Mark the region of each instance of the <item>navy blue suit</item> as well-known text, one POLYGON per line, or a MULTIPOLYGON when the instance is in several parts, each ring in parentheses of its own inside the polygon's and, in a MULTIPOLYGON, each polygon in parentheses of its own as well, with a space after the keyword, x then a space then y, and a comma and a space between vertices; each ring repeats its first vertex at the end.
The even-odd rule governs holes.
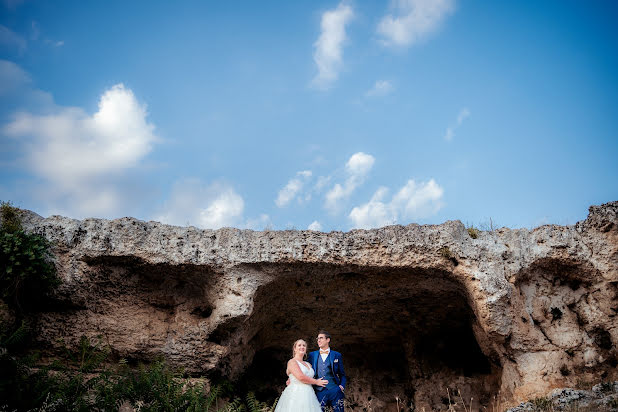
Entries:
POLYGON ((328 376, 329 384, 324 388, 314 386, 318 400, 321 405, 323 411, 326 406, 332 406, 335 412, 343 412, 344 393, 339 387, 340 384, 345 390, 347 379, 344 370, 341 353, 331 350, 324 363, 322 360, 319 351, 309 352, 307 360, 312 366, 315 372, 314 377, 317 379, 321 377, 328 376), (318 373, 321 368, 327 375, 318 373))

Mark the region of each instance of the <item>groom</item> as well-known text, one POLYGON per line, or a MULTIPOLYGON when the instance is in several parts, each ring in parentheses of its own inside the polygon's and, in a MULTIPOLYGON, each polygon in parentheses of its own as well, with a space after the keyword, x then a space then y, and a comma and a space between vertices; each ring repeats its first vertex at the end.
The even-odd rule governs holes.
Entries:
POLYGON ((330 349, 329 345, 331 338, 330 334, 324 330, 320 330, 317 337, 317 342, 320 350, 309 353, 307 360, 313 367, 315 373, 314 378, 322 378, 328 380, 328 384, 324 387, 314 386, 317 398, 324 412, 326 406, 333 406, 333 412, 344 412, 344 394, 346 382, 346 378, 342 361, 342 357, 340 353, 330 349))

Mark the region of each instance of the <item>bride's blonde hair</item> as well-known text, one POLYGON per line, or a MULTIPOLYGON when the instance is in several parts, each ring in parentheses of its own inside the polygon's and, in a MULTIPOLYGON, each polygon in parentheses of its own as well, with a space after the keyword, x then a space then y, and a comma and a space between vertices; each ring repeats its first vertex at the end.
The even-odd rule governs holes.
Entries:
MULTIPOLYGON (((296 345, 300 342, 304 342, 307 347, 307 344, 305 340, 303 339, 298 339, 298 340, 294 342, 293 347, 293 358, 295 357, 296 349, 296 345)), ((305 354, 303 355, 303 359, 304 361, 307 357, 307 354, 305 351, 305 354)))

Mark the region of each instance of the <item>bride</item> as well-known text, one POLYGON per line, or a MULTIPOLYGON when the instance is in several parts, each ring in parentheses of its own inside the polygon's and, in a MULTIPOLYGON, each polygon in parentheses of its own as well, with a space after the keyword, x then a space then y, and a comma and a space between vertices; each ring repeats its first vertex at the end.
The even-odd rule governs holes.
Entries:
POLYGON ((289 377, 290 383, 283 392, 276 406, 275 412, 321 412, 321 408, 314 391, 312 385, 324 386, 328 384, 328 381, 323 379, 313 379, 314 371, 311 365, 305 362, 307 346, 305 340, 299 339, 293 344, 293 358, 288 361, 287 366, 286 373, 289 377))

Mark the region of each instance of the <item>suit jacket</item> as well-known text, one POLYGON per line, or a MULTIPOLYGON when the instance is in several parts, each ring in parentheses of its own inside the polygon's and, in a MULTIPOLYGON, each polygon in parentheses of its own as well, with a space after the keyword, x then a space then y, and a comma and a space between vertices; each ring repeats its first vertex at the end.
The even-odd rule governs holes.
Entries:
MULTIPOLYGON (((342 360, 342 356, 340 353, 330 349, 330 352, 327 361, 330 361, 330 366, 336 381, 335 383, 342 386, 345 390, 346 383, 347 381, 342 360)), ((320 356, 319 351, 313 351, 308 354, 307 360, 312 366, 315 372, 314 376, 317 380, 317 371, 318 357, 320 356)))

